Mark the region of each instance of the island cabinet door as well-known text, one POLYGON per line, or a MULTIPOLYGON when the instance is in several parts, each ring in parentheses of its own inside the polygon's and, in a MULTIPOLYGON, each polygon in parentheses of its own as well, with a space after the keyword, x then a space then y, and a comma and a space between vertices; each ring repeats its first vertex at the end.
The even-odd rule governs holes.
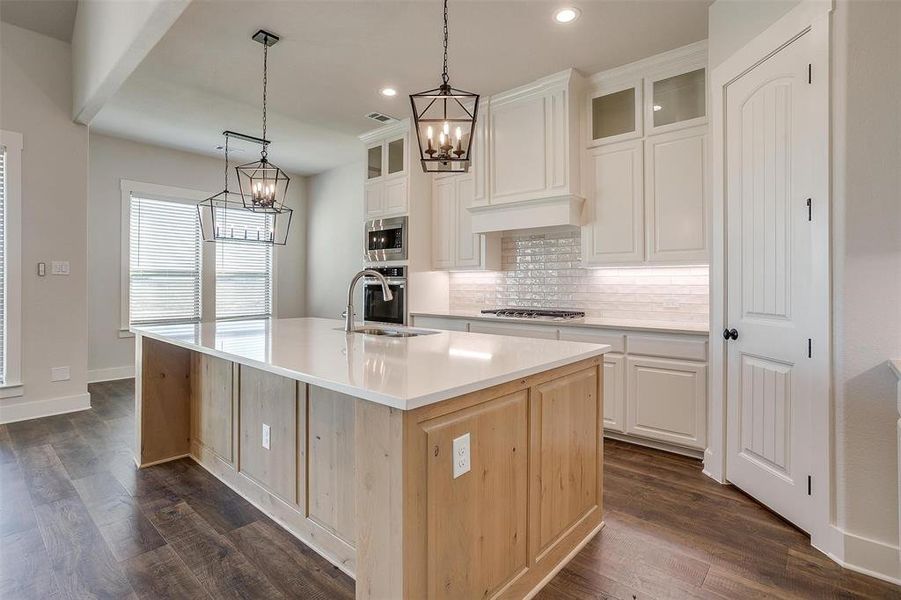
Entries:
POLYGON ((297 469, 298 459, 298 398, 296 381, 242 365, 240 369, 240 447, 239 469, 242 475, 251 479, 271 493, 291 504, 298 504, 299 498, 297 469))
POLYGON ((234 463, 234 427, 235 417, 234 378, 235 374, 234 363, 223 359, 204 354, 193 352, 192 356, 191 373, 192 395, 192 452, 196 455, 201 452, 201 448, 208 450, 231 467, 234 463))
POLYGON ((528 567, 527 541, 528 537, 528 390, 503 396, 420 424, 427 435, 429 452, 427 481, 428 577, 428 598, 434 599, 488 598, 528 567), (470 469, 455 477, 455 440, 469 435, 470 469))

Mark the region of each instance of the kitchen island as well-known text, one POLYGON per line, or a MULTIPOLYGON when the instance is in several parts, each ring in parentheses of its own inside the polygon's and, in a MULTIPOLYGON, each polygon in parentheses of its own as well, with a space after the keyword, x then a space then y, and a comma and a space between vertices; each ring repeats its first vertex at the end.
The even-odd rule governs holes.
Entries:
POLYGON ((344 332, 336 319, 264 319, 136 327, 136 462, 142 467, 184 457, 193 459, 356 580, 356 598, 415 599, 524 598, 539 590, 602 526, 602 356, 609 346, 446 331, 406 337, 344 332))

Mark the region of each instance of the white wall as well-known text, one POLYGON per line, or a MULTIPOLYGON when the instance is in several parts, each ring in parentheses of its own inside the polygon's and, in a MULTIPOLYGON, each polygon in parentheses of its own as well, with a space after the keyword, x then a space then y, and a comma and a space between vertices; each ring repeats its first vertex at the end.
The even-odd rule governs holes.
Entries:
POLYGON ((867 560, 888 562, 882 572, 901 578, 898 560, 898 478, 896 380, 884 361, 901 356, 901 114, 901 3, 893 0, 862 2, 839 0, 833 14, 833 180, 834 368, 835 400, 837 525, 846 531, 845 560, 855 565, 867 560))
POLYGON ((717 66, 797 5, 800 0, 718 0, 711 5, 708 12, 708 62, 710 71, 717 66))
POLYGON ((73 53, 71 64, 73 93, 72 115, 78 122, 88 124, 107 100, 113 96, 122 84, 187 7, 191 0, 137 0, 121 1, 99 0, 80 0, 73 29, 72 45, 73 53))
POLYGON ((22 175, 22 372, 24 396, 0 400, 0 422, 87 407, 87 280, 86 220, 88 132, 85 127, 73 123, 71 117, 71 49, 69 44, 7 24, 0 25, 0 128, 23 134, 22 175), (36 263, 68 259, 71 272, 69 276, 36 276, 36 263), (70 381, 50 382, 50 368, 60 366, 70 367, 70 381))
MULTIPOLYGON (((90 167, 88 203, 88 255, 89 353, 88 366, 93 381, 125 374, 133 367, 133 338, 119 338, 120 316, 120 265, 121 203, 120 180, 124 179, 201 190, 213 195, 223 189, 223 162, 213 158, 91 133, 90 138, 90 167)), ((287 246, 276 248, 276 310, 279 317, 296 317, 304 315, 305 252, 304 177, 291 175, 287 202, 294 212, 287 246)), ((234 188, 234 175, 230 178, 234 188)))
MULTIPOLYGON (((307 185, 307 275, 310 283, 306 290, 307 316, 337 318, 346 304, 347 286, 351 277, 363 267, 363 183, 364 163, 360 161, 336 168, 308 178, 307 185)), ((359 293, 355 302, 357 315, 363 318, 359 293)))

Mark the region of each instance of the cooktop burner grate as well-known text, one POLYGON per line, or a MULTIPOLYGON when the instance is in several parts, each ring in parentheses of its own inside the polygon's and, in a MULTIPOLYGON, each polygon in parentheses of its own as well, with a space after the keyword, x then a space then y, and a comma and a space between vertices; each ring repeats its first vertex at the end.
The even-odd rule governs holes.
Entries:
POLYGON ((481 314, 491 314, 499 317, 529 319, 562 320, 572 320, 584 318, 585 313, 581 311, 535 308, 500 308, 498 309, 487 309, 481 310, 481 314))

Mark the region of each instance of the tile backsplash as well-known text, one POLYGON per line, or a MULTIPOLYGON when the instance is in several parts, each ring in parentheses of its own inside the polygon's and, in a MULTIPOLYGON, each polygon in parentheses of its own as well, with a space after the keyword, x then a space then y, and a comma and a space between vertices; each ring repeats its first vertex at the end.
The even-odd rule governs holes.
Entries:
POLYGON ((709 267, 644 267, 587 269, 581 267, 580 230, 561 230, 541 233, 518 232, 502 239, 502 270, 497 272, 455 272, 450 274, 450 309, 457 311, 471 311, 502 306, 521 307, 542 307, 583 310, 589 317, 683 323, 707 323, 708 317, 709 267))

